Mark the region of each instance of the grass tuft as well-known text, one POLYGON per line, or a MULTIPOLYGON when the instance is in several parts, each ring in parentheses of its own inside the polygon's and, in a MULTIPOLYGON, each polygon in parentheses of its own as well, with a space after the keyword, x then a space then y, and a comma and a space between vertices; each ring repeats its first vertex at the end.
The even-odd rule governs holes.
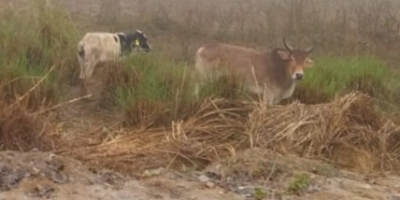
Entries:
POLYGON ((400 94, 397 89, 400 87, 400 85, 395 85, 393 81, 397 78, 392 71, 387 65, 387 64, 376 58, 372 57, 353 57, 349 58, 339 57, 321 57, 316 60, 316 66, 307 70, 305 78, 298 86, 294 94, 294 97, 299 99, 303 102, 309 104, 322 103, 330 101, 334 98, 352 92, 359 91, 382 100, 387 101, 392 103, 396 100, 393 97, 400 94))

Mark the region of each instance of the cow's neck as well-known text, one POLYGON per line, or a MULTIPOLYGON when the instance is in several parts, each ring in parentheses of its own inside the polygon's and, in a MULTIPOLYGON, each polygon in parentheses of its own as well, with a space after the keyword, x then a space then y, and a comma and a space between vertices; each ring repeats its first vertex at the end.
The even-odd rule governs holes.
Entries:
POLYGON ((273 61, 270 74, 271 72, 272 77, 271 77, 274 84, 281 89, 286 90, 287 90, 297 84, 287 72, 287 69, 285 68, 286 64, 285 61, 282 60, 277 58, 276 56, 272 56, 272 63, 273 61))

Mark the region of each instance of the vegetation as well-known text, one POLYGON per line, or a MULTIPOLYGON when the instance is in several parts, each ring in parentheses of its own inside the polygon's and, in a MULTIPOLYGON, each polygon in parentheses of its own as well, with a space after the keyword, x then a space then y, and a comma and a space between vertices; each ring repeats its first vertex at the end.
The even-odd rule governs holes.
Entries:
POLYGON ((309 175, 305 173, 300 173, 302 174, 297 174, 293 179, 289 186, 288 191, 297 194, 301 194, 305 189, 309 187, 310 183, 310 179, 309 175))
POLYGON ((395 106, 397 109, 399 104, 398 100, 399 90, 400 85, 395 81, 399 76, 393 72, 388 65, 388 64, 377 58, 373 57, 352 57, 346 58, 334 56, 330 56, 328 57, 318 57, 316 60, 316 66, 306 71, 306 77, 303 82, 301 82, 294 95, 294 97, 299 99, 304 103, 316 103, 327 102, 338 96, 341 96, 350 92, 356 91, 360 91, 378 99, 381 101, 387 103, 382 107, 387 109, 389 103, 392 110, 395 106))
POLYGON ((265 198, 266 197, 266 193, 261 189, 259 188, 255 188, 255 199, 257 200, 261 200, 265 198))
POLYGON ((29 103, 29 109, 37 109, 41 106, 45 106, 57 102, 59 97, 64 91, 60 90, 63 83, 69 83, 76 74, 75 48, 78 34, 78 31, 73 22, 69 20, 68 15, 54 10, 50 10, 46 8, 42 1, 35 1, 33 12, 19 12, 13 11, 10 7, 1 13, 0 34, 0 45, 2 50, 0 53, 0 83, 3 95, 7 101, 16 96, 21 96, 31 88, 54 66, 55 70, 48 74, 42 83, 35 88, 26 99, 29 103))
MULTIPOLYGON (((369 169, 386 169, 399 166, 397 141, 398 133, 394 127, 397 118, 385 118, 381 111, 398 113, 400 92, 395 64, 398 60, 392 54, 394 46, 400 44, 400 39, 387 24, 400 22, 390 18, 395 1, 383 1, 360 4, 337 3, 336 7, 349 6, 338 13, 325 9, 321 2, 287 1, 290 8, 271 0, 266 2, 236 0, 228 5, 223 0, 183 4, 182 7, 169 7, 167 3, 153 0, 133 2, 132 12, 142 17, 123 16, 119 10, 112 7, 120 4, 104 0, 100 2, 110 11, 101 13, 102 18, 88 17, 83 9, 75 4, 59 6, 71 12, 78 12, 73 15, 48 6, 42 0, 26 3, 31 9, 25 12, 15 10, 8 6, 0 11, 0 116, 11 116, 1 121, 0 149, 29 150, 36 145, 25 141, 34 141, 47 131, 46 123, 58 123, 54 116, 42 114, 47 110, 79 96, 71 92, 75 88, 79 69, 76 57, 76 44, 85 31, 115 31, 141 29, 148 35, 155 49, 151 54, 141 53, 128 59, 104 64, 95 69, 94 79, 102 84, 94 107, 108 111, 115 115, 123 113, 120 130, 110 133, 117 138, 111 145, 103 136, 92 137, 101 145, 93 145, 90 156, 83 156, 82 160, 116 168, 115 164, 133 167, 135 163, 150 163, 139 167, 168 164, 180 167, 188 165, 201 168, 216 159, 242 149, 257 146, 314 157, 335 160, 341 152, 343 146, 351 146, 349 151, 355 155, 365 153, 371 156, 369 169), (294 44, 316 43, 319 48, 314 55, 316 66, 306 71, 305 79, 296 90, 294 97, 307 105, 290 102, 285 108, 278 107, 270 110, 247 98, 238 81, 228 76, 204 85, 199 99, 193 98, 193 54, 200 44, 216 41, 234 43, 256 48, 282 46, 281 37, 289 33, 294 44), (381 20, 374 23, 365 31, 365 13, 372 13, 381 20), (374 110, 376 103, 354 91, 360 91, 378 100, 381 110, 374 110), (351 8, 357 8, 354 18, 355 28, 347 24, 350 19, 351 8), (151 162, 135 162, 147 155, 157 161, 151 162), (217 5, 228 6, 220 12, 212 9, 223 9, 217 5), (103 157, 104 151, 111 152, 109 157, 103 157), (375 8, 387 9, 379 12, 375 8), (101 19, 116 19, 110 21, 101 19), (393 165, 383 165, 389 162, 393 165)), ((298 184, 294 184, 294 190, 298 190, 298 184)), ((339 163, 344 167, 349 163, 339 163)))

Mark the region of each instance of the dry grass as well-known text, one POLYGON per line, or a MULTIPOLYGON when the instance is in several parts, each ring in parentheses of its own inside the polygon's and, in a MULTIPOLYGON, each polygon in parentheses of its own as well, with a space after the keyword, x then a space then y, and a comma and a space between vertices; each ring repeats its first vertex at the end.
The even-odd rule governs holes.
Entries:
MULTIPOLYGON (((48 77, 50 73, 54 70, 55 66, 52 66, 48 72, 30 87, 30 89, 20 96, 15 94, 14 98, 4 98, 5 94, 5 88, 13 82, 8 82, 8 84, 2 84, 0 88, 0 114, 1 115, 0 122, 0 150, 5 150, 28 151, 36 148, 44 151, 52 149, 51 146, 52 142, 47 136, 48 130, 48 120, 43 116, 39 116, 32 112, 32 99, 39 96, 41 86, 48 77)), ((38 109, 45 107, 44 104, 39 102, 37 105, 38 109)))
POLYGON ((383 170, 398 169, 400 163, 398 158, 399 152, 397 139, 400 135, 399 129, 396 125, 375 109, 374 100, 366 95, 359 93, 352 93, 326 104, 310 105, 304 105, 296 102, 286 106, 280 106, 272 108, 264 107, 254 103, 234 102, 222 99, 206 100, 199 110, 185 121, 173 122, 170 128, 151 129, 119 130, 114 133, 94 146, 78 148, 73 154, 81 159, 97 166, 103 166, 127 172, 135 169, 139 172, 144 169, 165 166, 184 169, 188 167, 202 168, 211 162, 252 146, 268 148, 278 152, 326 160, 346 168, 366 172, 373 170, 383 170))
POLYGON ((133 130, 126 129, 117 131, 111 136, 102 141, 96 147, 82 148, 73 153, 83 160, 103 165, 107 167, 130 171, 130 169, 137 167, 138 171, 147 168, 164 166, 170 164, 176 167, 185 165, 195 167, 202 167, 219 157, 223 156, 237 148, 237 141, 246 143, 247 137, 244 133, 244 126, 250 107, 238 102, 228 102, 222 99, 205 100, 197 112, 185 121, 173 122, 169 128, 162 128, 146 129, 140 128, 133 130))
POLYGON ((393 138, 400 134, 398 127, 389 119, 379 112, 373 99, 366 95, 361 93, 352 93, 326 104, 312 105, 306 105, 298 103, 294 103, 285 107, 278 107, 267 112, 260 111, 253 113, 252 119, 260 125, 253 126, 254 133, 258 138, 257 140, 258 146, 264 146, 278 151, 297 154, 302 156, 309 157, 323 158, 335 162, 341 166, 361 170, 386 170, 399 164, 396 158, 398 153, 397 144, 393 144, 393 138))
POLYGON ((34 148, 41 150, 51 150, 49 141, 45 137, 47 132, 47 128, 45 123, 43 119, 30 115, 27 110, 25 105, 18 104, 11 106, 0 100, 0 116, 1 114, 0 123, 0 150, 5 150, 28 151, 34 148))

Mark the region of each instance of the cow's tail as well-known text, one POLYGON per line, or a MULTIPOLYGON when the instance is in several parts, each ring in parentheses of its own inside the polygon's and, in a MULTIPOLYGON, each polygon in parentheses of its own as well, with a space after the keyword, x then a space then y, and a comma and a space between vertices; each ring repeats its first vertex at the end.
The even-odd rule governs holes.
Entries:
POLYGON ((77 46, 77 55, 80 67, 80 73, 79 78, 80 80, 84 79, 85 70, 86 66, 85 61, 86 60, 85 57, 85 50, 84 46, 82 42, 79 42, 77 46))

